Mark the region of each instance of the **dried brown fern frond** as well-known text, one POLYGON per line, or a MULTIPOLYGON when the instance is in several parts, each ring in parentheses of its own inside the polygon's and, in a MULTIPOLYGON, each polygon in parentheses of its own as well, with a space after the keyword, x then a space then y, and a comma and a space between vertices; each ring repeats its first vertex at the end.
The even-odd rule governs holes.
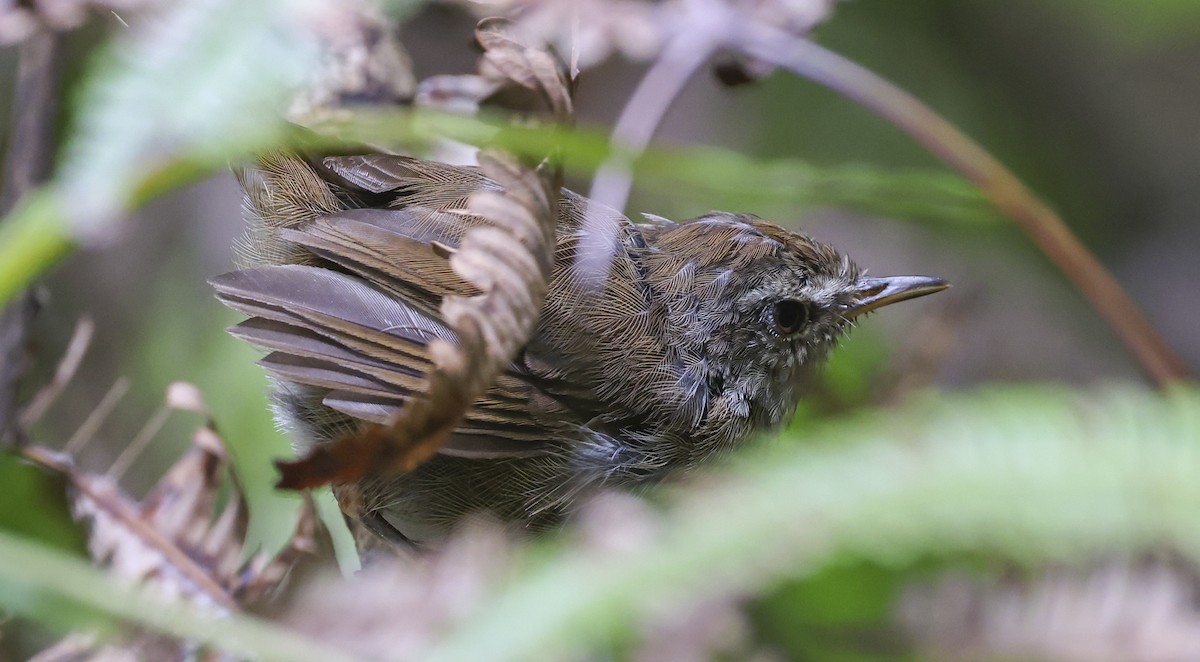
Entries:
MULTIPOLYGON (((292 534, 277 555, 247 549, 248 507, 242 486, 232 467, 223 442, 209 418, 194 434, 191 445, 141 500, 136 498, 119 486, 121 458, 107 471, 98 473, 80 469, 70 454, 35 445, 21 449, 27 459, 66 478, 73 514, 87 525, 88 550, 94 562, 120 579, 147 586, 166 600, 187 602, 218 614, 263 608, 268 600, 280 592, 290 574, 304 572, 309 564, 330 563, 333 544, 317 517, 313 501, 306 497, 292 534)), ((180 650, 179 643, 163 637, 130 632, 118 643, 101 643, 86 635, 72 635, 44 653, 46 657, 113 654, 158 655, 152 651, 180 650)), ((197 388, 179 382, 168 389, 167 408, 208 413, 197 388)))

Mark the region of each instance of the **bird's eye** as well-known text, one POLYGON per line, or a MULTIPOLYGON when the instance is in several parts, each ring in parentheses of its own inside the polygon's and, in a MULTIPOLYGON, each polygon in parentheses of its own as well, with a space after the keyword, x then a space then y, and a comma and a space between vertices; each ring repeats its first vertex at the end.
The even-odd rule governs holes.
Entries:
POLYGON ((800 330, 808 321, 810 317, 809 307, 803 302, 791 299, 786 299, 775 303, 772 312, 773 321, 776 331, 782 334, 793 334, 800 330))

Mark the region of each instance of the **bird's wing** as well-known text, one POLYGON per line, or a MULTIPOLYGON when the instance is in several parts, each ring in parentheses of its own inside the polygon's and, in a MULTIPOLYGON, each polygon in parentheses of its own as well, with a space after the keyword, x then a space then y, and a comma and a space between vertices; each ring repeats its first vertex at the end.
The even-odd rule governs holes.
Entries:
MULTIPOLYGON (((473 170, 394 156, 329 157, 313 163, 285 155, 272 155, 242 177, 256 240, 249 255, 258 266, 212 278, 219 300, 250 317, 230 330, 233 335, 271 352, 260 361, 271 373, 284 380, 322 390, 324 405, 355 419, 387 423, 411 397, 419 397, 432 364, 426 346, 434 337, 456 342, 455 334, 440 318, 440 302, 445 295, 472 296, 480 291, 453 272, 447 259, 468 229, 485 221, 462 212, 472 192, 496 186, 473 170)), ((549 452, 562 433, 549 430, 531 414, 530 398, 540 398, 518 367, 500 377, 467 415, 442 452, 467 457, 513 457, 549 452)))
MULTIPOLYGON (((269 372, 286 381, 322 389, 326 406, 353 418, 386 424, 410 398, 421 397, 426 375, 432 367, 426 345, 436 337, 455 343, 455 333, 441 322, 354 275, 309 265, 276 265, 231 272, 210 280, 222 302, 250 317, 229 330, 235 336, 270 352, 260 361, 269 372)), ((552 449, 548 431, 528 413, 529 385, 516 377, 499 380, 474 407, 443 449, 446 454, 474 457, 503 457, 539 454, 552 449)))

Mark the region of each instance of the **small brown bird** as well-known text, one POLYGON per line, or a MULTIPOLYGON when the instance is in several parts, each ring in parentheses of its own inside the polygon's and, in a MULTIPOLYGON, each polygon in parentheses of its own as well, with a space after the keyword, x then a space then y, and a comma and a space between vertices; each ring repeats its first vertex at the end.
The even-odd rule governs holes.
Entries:
MULTIPOLYGON (((677 469, 691 467, 791 418, 805 380, 859 316, 878 307, 943 290, 945 280, 920 276, 870 278, 832 248, 749 215, 715 212, 679 224, 653 216, 640 225, 564 189, 560 199, 554 272, 534 335, 432 460, 406 475, 368 479, 359 490, 371 529, 392 540, 427 541, 441 537, 462 515, 485 510, 520 529, 537 530, 560 523, 582 496, 603 487, 650 485, 677 469), (607 246, 612 255, 601 283, 585 282, 574 260, 586 237, 585 214, 602 216, 617 231, 607 246)), ((306 159, 277 154, 242 176, 251 228, 239 248, 243 269, 212 279, 221 301, 251 317, 231 329, 232 334, 271 352, 261 361, 273 378, 276 417, 295 437, 300 452, 330 441, 366 421, 385 423, 418 391, 431 364, 425 347, 434 337, 454 342, 455 335, 438 316, 444 295, 472 295, 475 289, 452 271, 446 257, 469 227, 460 211, 473 192, 495 186, 476 170, 386 154, 306 159)))

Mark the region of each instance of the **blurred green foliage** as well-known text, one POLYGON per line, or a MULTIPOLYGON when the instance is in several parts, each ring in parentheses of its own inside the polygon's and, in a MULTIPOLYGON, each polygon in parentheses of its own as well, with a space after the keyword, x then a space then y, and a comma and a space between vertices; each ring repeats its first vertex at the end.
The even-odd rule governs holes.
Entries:
POLYGON ((680 604, 703 597, 759 591, 785 577, 814 581, 790 600, 779 599, 777 608, 812 607, 811 612, 758 613, 762 628, 785 618, 798 630, 810 622, 821 627, 777 639, 802 660, 804 650, 822 650, 815 635, 834 625, 875 625, 899 586, 914 579, 860 565, 836 570, 846 559, 862 559, 883 568, 922 568, 925 560, 984 552, 1021 563, 1084 560, 1098 553, 1123 554, 1168 548, 1188 559, 1200 559, 1200 540, 1193 531, 1191 514, 1200 503, 1200 486, 1192 478, 1200 467, 1200 390, 1182 388, 1164 397, 1131 388, 1084 394, 1065 389, 1025 386, 987 389, 959 396, 925 396, 900 409, 872 412, 795 430, 774 443, 740 455, 701 489, 675 489, 649 541, 627 553, 599 552, 586 544, 551 548, 557 553, 522 564, 522 572, 425 660, 553 658, 578 645, 624 637, 670 599, 680 604))
MULTIPOLYGON (((801 658, 852 660, 892 659, 887 635, 888 607, 903 586, 931 570, 930 561, 979 552, 1025 564, 1088 559, 1097 554, 1128 554, 1167 549, 1189 561, 1200 562, 1200 544, 1192 518, 1200 503, 1200 448, 1200 390, 1182 387, 1162 396, 1129 387, 1088 394, 1060 388, 1018 386, 954 396, 926 395, 895 411, 870 412, 797 430, 735 458, 731 465, 712 470, 703 490, 673 487, 661 512, 639 514, 651 534, 627 550, 595 549, 586 537, 560 537, 535 543, 520 555, 515 573, 421 658, 431 660, 486 659, 497 660, 559 659, 572 651, 622 642, 666 604, 684 605, 722 595, 768 594, 753 611, 764 639, 801 658)), ((180 605, 162 608, 149 599, 108 585, 105 577, 85 564, 0 534, 0 556, 12 561, 0 565, 0 604, 63 626, 90 622, 82 610, 111 614, 267 659, 288 659, 306 646, 303 634, 289 635, 247 617, 227 618, 219 629, 180 605), (126 598, 115 602, 97 595, 101 586, 126 598), (70 609, 46 608, 64 602, 70 609)))
POLYGON ((1128 2, 1121 0, 1060 0, 1046 4, 1048 9, 1088 23, 1099 33, 1118 45, 1129 48, 1147 48, 1180 38, 1193 37, 1200 32, 1200 4, 1192 0, 1142 0, 1138 2, 1128 2))
POLYGON ((0 529, 56 547, 83 551, 83 533, 69 518, 65 483, 61 480, 52 478, 40 469, 26 463, 11 454, 0 454, 0 484, 5 495, 0 501, 0 529))
POLYGON ((913 573, 876 563, 844 561, 806 578, 787 581, 757 601, 751 609, 758 635, 769 644, 787 652, 792 659, 817 659, 835 662, 897 662, 910 658, 902 652, 905 647, 902 636, 890 628, 895 597, 913 577, 913 573))

